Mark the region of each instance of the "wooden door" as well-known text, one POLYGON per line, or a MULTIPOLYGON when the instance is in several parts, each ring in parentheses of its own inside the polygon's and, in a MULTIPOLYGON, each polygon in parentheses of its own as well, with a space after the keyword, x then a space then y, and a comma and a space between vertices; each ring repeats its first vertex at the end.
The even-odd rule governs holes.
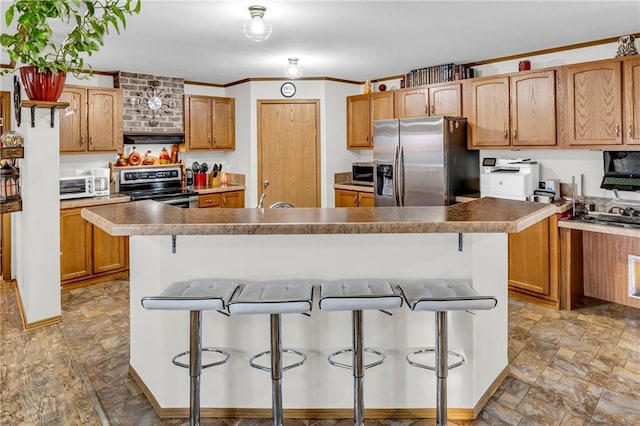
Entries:
POLYGON ((66 209, 60 211, 60 219, 61 281, 92 275, 92 260, 91 256, 92 248, 92 225, 81 217, 80 208, 74 209, 66 209))
POLYGON ((395 109, 397 118, 404 118, 425 117, 429 115, 429 90, 426 88, 415 89, 417 88, 411 88, 407 89, 402 89, 396 92, 395 97, 396 102, 395 109))
POLYGON ((278 202, 288 202, 297 207, 320 207, 320 165, 319 104, 319 100, 258 100, 258 191, 262 192, 262 182, 268 180, 270 184, 266 190, 265 206, 278 202))
POLYGON ((636 58, 625 61, 624 70, 624 94, 625 92, 624 117, 625 120, 623 130, 626 136, 626 144, 640 144, 640 59, 636 58))
POLYGON ((605 61, 601 62, 570 66, 566 66, 567 78, 567 118, 568 122, 566 128, 568 144, 574 146, 603 145, 618 145, 622 143, 622 63, 618 61, 605 61))
POLYGON ((518 233, 509 233, 508 238, 508 250, 509 254, 508 265, 508 273, 509 285, 542 295, 549 295, 550 285, 550 234, 549 219, 546 219, 518 233))
POLYGON ((87 89, 87 132, 89 139, 89 143, 88 147, 89 151, 111 151, 116 152, 121 150, 123 142, 122 127, 122 97, 120 89, 87 89))
POLYGON ((510 78, 511 112, 510 116, 511 124, 511 141, 513 146, 556 146, 555 70, 543 72, 524 73, 510 78))
POLYGON ((359 195, 359 207, 374 207, 374 195, 373 193, 365 192, 360 192, 359 195))
POLYGON ((60 152, 83 152, 87 150, 86 103, 86 89, 73 87, 65 87, 59 100, 61 102, 68 102, 69 106, 61 110, 59 114, 59 128, 60 152))
POLYGON ((213 149, 224 150, 235 150, 235 104, 233 98, 212 97, 213 121, 212 130, 213 138, 213 149))
POLYGON ((358 148, 368 148, 372 147, 372 142, 370 133, 369 116, 369 94, 365 94, 347 97, 347 149, 358 148))
POLYGON ((124 269, 128 268, 128 260, 126 255, 127 237, 121 236, 111 236, 96 226, 92 226, 93 250, 93 273, 96 274, 124 269))
POLYGON ((472 96, 472 105, 471 118, 469 122, 471 133, 471 145, 475 147, 496 146, 510 146, 509 127, 509 77, 496 77, 498 78, 484 79, 471 82, 472 96))
POLYGON ((370 121, 369 135, 370 147, 373 147, 373 129, 374 121, 379 120, 392 119, 395 117, 394 92, 377 92, 370 94, 370 121))
POLYGON ((341 189, 335 189, 335 207, 358 207, 358 192, 356 191, 341 189))
POLYGON ((445 116, 462 117, 462 97, 461 84, 459 83, 432 87, 429 88, 429 93, 430 115, 435 116, 445 116))
POLYGON ((185 129, 187 150, 210 150, 212 147, 212 128, 213 118, 212 105, 210 97, 202 96, 187 96, 185 103, 185 129))
POLYGON ((226 192, 222 194, 222 208, 244 208, 244 191, 229 191, 231 192, 226 192))

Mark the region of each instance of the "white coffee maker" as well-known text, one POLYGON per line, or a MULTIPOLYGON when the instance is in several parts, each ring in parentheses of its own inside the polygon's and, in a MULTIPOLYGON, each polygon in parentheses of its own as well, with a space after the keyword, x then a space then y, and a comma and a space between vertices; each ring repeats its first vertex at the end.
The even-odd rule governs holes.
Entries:
POLYGON ((95 192, 96 196, 110 196, 110 168, 97 168, 91 170, 91 173, 94 177, 95 192))

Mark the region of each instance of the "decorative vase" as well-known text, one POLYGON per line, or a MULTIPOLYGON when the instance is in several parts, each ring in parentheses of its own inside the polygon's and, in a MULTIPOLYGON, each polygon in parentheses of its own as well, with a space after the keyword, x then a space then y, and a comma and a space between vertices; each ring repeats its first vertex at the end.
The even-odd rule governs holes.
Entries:
POLYGON ((35 101, 39 101, 56 102, 62 94, 66 78, 66 72, 59 72, 55 74, 48 72, 40 72, 37 67, 27 66, 20 68, 20 72, 25 91, 29 99, 35 101))

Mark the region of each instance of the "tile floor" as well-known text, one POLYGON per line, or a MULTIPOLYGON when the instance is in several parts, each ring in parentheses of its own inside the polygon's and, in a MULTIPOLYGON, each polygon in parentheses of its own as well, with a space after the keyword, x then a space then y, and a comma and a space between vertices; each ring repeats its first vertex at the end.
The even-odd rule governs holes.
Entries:
MULTIPOLYGON (((128 374, 128 281, 115 281, 109 283, 62 292, 63 323, 26 332, 22 331, 13 286, 0 284, 0 425, 173 425, 185 423, 184 419, 160 420, 128 374)), ((463 425, 640 425, 640 310, 592 300, 583 308, 573 311, 556 311, 510 298, 509 345, 510 374, 475 421, 449 423, 463 425)), ((203 420, 203 425, 267 426, 271 419, 203 420)), ((434 420, 367 420, 370 425, 399 426, 434 424, 434 420)), ((350 419, 312 421, 286 420, 287 426, 298 425, 328 426, 353 424, 350 419)))

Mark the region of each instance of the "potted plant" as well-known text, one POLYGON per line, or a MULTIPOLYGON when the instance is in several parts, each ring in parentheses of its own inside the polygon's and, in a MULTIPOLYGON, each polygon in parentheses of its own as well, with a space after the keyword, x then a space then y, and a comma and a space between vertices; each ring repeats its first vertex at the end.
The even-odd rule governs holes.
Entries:
POLYGON ((139 13, 141 0, 16 0, 6 9, 5 22, 8 29, 15 20, 17 24, 15 33, 11 34, 4 33, 0 35, 0 44, 9 56, 14 66, 19 68, 25 91, 30 100, 49 101, 57 101, 62 92, 67 72, 71 73, 79 78, 85 78, 87 74, 91 76, 91 66, 85 63, 85 55, 90 56, 103 46, 103 38, 111 27, 119 34, 121 28, 126 28, 126 16, 139 13), (60 37, 54 33, 52 26, 58 28, 62 26, 71 27, 66 36, 60 37))

